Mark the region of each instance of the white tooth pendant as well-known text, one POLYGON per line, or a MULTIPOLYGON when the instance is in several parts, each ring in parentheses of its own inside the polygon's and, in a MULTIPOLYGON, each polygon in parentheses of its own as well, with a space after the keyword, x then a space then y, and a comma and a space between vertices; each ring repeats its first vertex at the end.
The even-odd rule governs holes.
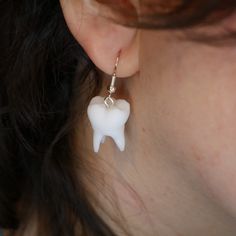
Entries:
POLYGON ((108 107, 104 103, 104 97, 97 96, 92 99, 88 108, 88 116, 94 131, 93 136, 93 144, 94 152, 99 152, 100 143, 105 141, 105 136, 110 136, 114 141, 120 150, 123 151, 125 147, 125 141, 124 130, 125 124, 128 119, 130 111, 130 107, 129 103, 122 99, 117 100, 113 99, 114 104, 108 107))
POLYGON ((87 110, 88 116, 92 126, 94 132, 93 135, 93 146, 94 152, 98 152, 100 147, 100 143, 104 143, 106 135, 112 138, 120 151, 124 151, 125 147, 125 137, 124 133, 125 125, 129 117, 130 111, 130 104, 126 100, 120 99, 117 100, 112 97, 112 95, 116 90, 114 86, 116 78, 116 74, 117 66, 119 61, 119 57, 118 55, 115 67, 114 72, 112 76, 112 80, 110 86, 108 90, 109 95, 106 97, 96 96, 91 100, 87 110))

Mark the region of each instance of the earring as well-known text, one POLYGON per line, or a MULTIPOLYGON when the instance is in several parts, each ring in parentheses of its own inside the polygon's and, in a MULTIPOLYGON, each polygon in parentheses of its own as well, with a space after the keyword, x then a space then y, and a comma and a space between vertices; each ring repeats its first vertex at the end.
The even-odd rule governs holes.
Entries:
POLYGON ((94 152, 98 152, 100 147, 100 143, 104 143, 107 135, 112 138, 120 151, 124 151, 125 147, 125 137, 124 133, 125 125, 129 117, 130 111, 130 104, 126 100, 122 99, 115 100, 112 96, 116 90, 115 83, 117 76, 116 76, 118 64, 119 63, 120 55, 118 55, 113 72, 110 86, 108 88, 108 96, 106 97, 97 96, 92 99, 89 104, 87 111, 88 116, 92 126, 94 132, 93 135, 93 146, 94 152))

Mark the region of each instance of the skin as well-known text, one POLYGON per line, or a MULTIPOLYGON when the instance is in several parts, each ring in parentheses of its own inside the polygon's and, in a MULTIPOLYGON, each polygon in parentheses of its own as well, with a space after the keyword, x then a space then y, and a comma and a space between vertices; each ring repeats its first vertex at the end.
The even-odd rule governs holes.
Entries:
MULTIPOLYGON (((104 33, 108 32, 113 37, 117 38, 118 47, 116 41, 102 38, 97 38, 88 42, 83 39, 93 24, 88 24, 85 17, 86 31, 76 26, 79 18, 73 17, 72 9, 77 9, 81 14, 81 8, 75 0, 65 0, 61 2, 66 21, 74 36, 87 52, 98 67, 103 71, 101 78, 106 81, 100 95, 106 94, 106 86, 109 81, 106 74, 111 72, 116 52, 124 48, 125 55, 119 68, 120 72, 125 79, 121 80, 115 96, 127 99, 131 105, 131 114, 126 127, 126 148, 124 152, 120 152, 110 138, 100 148, 98 156, 92 152, 92 131, 85 116, 83 125, 78 122, 77 132, 74 138, 76 151, 90 162, 91 166, 102 173, 104 181, 103 185, 96 177, 96 172, 89 173, 93 181, 88 188, 94 193, 97 199, 108 212, 115 217, 135 235, 159 236, 197 236, 201 235, 216 236, 231 236, 236 235, 236 116, 236 47, 215 47, 186 40, 179 40, 176 36, 180 35, 181 31, 141 30, 135 32, 107 22, 100 25, 104 33), (114 44, 115 51, 106 53, 106 40, 114 44), (94 50, 97 41, 99 47, 101 61, 96 64, 98 56, 94 50), (119 205, 123 218, 119 216, 115 204, 119 205), (129 69, 125 66, 128 62, 127 58, 132 61, 129 69), (134 58, 139 53, 139 64, 134 58), (106 59, 101 56, 106 54, 106 59)), ((104 213, 100 213, 120 236, 117 228, 104 213)), ((90 22, 100 19, 93 16, 90 22)), ((213 32, 213 28, 205 28, 209 32, 213 32)), ((95 35, 98 28, 92 28, 95 35)))

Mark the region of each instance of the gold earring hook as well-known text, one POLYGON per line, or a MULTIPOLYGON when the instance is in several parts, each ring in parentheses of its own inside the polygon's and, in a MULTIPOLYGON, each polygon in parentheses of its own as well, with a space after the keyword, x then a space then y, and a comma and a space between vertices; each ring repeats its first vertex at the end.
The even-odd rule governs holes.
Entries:
POLYGON ((112 94, 115 93, 116 90, 115 83, 117 76, 118 75, 116 75, 119 62, 120 58, 120 51, 116 59, 116 61, 113 72, 112 77, 111 83, 109 87, 108 86, 108 91, 109 95, 104 99, 104 102, 107 108, 108 108, 113 105, 114 105, 114 99, 112 98, 112 94))

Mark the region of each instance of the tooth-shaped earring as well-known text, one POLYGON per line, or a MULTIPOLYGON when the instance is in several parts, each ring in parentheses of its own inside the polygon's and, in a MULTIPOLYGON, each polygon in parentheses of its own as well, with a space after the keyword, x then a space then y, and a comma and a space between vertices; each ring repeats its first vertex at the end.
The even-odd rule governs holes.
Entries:
POLYGON ((99 152, 100 142, 104 143, 106 135, 112 138, 121 152, 125 149, 125 136, 124 134, 125 124, 129 117, 130 111, 130 104, 126 101, 122 99, 115 100, 112 96, 112 94, 115 93, 116 89, 115 87, 116 73, 119 60, 119 56, 118 55, 115 65, 114 71, 112 77, 111 83, 108 89, 109 96, 105 97, 97 96, 91 100, 87 110, 88 116, 94 131, 93 136, 93 144, 94 152, 99 152))

